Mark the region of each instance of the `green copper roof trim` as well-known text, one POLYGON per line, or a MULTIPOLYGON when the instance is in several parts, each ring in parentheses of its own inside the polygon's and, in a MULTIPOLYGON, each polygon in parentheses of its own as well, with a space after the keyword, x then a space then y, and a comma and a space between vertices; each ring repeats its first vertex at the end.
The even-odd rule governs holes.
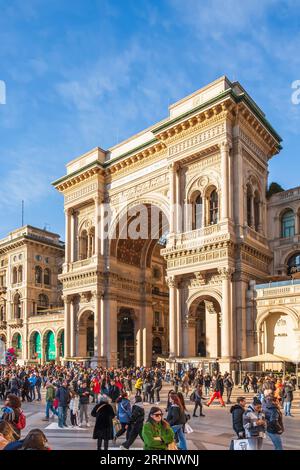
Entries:
POLYGON ((159 132, 189 116, 196 113, 202 109, 207 107, 228 96, 233 97, 236 102, 239 102, 245 100, 246 102, 254 113, 265 125, 274 138, 280 142, 283 140, 260 111, 258 107, 252 99, 245 93, 238 95, 230 88, 215 97, 207 101, 187 112, 182 114, 177 117, 162 124, 159 127, 151 129, 153 133, 159 133, 159 132))
MULTIPOLYGON (((249 95, 245 91, 240 95, 238 95, 230 88, 215 97, 207 101, 187 112, 175 118, 164 123, 157 127, 152 128, 152 133, 157 133, 171 126, 185 118, 194 114, 206 107, 213 104, 226 97, 230 96, 234 99, 236 103, 243 101, 245 101, 251 110, 263 123, 268 130, 277 141, 281 143, 282 139, 262 113, 259 108, 249 95)), ((73 177, 90 168, 96 165, 103 169, 108 167, 120 160, 136 153, 141 150, 146 148, 151 145, 160 141, 156 138, 155 138, 150 141, 127 152, 117 157, 102 164, 98 161, 94 161, 83 167, 75 171, 60 178, 52 183, 53 187, 67 180, 68 178, 73 177)), ((277 149, 281 151, 282 147, 278 142, 277 149)))

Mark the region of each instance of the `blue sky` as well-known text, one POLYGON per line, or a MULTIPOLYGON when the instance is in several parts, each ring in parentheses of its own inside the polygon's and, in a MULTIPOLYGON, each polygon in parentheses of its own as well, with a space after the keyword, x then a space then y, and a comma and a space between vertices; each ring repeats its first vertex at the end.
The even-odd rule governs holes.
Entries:
POLYGON ((0 106, 0 238, 21 224, 21 200, 25 199, 25 223, 48 228, 64 235, 63 198, 50 186, 52 181, 65 174, 65 163, 96 146, 107 148, 167 116, 167 106, 224 74, 231 80, 239 80, 264 111, 268 119, 283 138, 283 151, 270 163, 270 180, 276 180, 286 188, 300 185, 298 156, 300 136, 300 105, 291 104, 292 82, 300 79, 300 0, 129 0, 0 0, 0 80, 6 81, 7 103, 0 106))

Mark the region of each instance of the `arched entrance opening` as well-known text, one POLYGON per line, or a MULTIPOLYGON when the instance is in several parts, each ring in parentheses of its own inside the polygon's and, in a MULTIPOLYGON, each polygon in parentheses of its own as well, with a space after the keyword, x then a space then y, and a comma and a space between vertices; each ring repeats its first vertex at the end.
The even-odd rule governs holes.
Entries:
POLYGON ((13 335, 12 342, 12 346, 15 350, 16 352, 16 356, 19 358, 23 357, 22 356, 22 338, 20 333, 16 333, 13 335))
POLYGON ((279 311, 280 312, 270 312, 263 321, 260 326, 260 337, 261 351, 263 354, 268 353, 284 357, 296 357, 297 353, 297 339, 294 330, 296 326, 293 317, 287 314, 279 311))
POLYGON ((205 358, 217 358, 221 356, 221 308, 219 303, 215 298, 207 295, 196 298, 192 303, 189 309, 189 313, 184 328, 185 332, 184 349, 184 356, 197 356, 205 358))
POLYGON ((57 345, 58 357, 64 357, 64 331, 63 329, 59 331, 57 335, 57 345))
POLYGON ((78 347, 78 356, 81 358, 90 358, 94 356, 94 313, 89 310, 84 312, 80 316, 79 320, 78 347))
POLYGON ((56 360, 56 353, 55 336, 52 330, 48 331, 44 334, 44 349, 45 353, 44 357, 46 362, 51 362, 56 360))
POLYGON ((41 336, 39 332, 33 332, 30 337, 30 358, 33 359, 41 359, 42 355, 42 347, 41 336))
POLYGON ((121 308, 118 315, 118 362, 120 367, 127 367, 134 366, 135 362, 135 348, 134 333, 135 329, 134 320, 134 313, 132 309, 126 308, 121 308))
MULTIPOLYGON (((123 316, 119 307, 118 322, 118 356, 120 365, 136 359, 136 364, 151 366, 153 357, 152 342, 153 334, 157 332, 166 339, 167 344, 168 332, 169 289, 166 280, 166 261, 161 255, 161 250, 165 247, 169 230, 168 220, 162 209, 150 203, 130 206, 127 211, 122 212, 115 228, 115 238, 111 239, 110 246, 110 258, 117 261, 118 269, 126 287, 126 282, 140 285, 133 285, 131 289, 120 290, 120 296, 126 297, 130 306, 131 297, 135 306, 135 317, 130 313, 130 309, 126 309, 123 316), (122 324, 122 316, 129 319, 122 324), (131 332, 128 325, 131 325, 131 332)), ((165 343, 162 348, 168 349, 165 343)))

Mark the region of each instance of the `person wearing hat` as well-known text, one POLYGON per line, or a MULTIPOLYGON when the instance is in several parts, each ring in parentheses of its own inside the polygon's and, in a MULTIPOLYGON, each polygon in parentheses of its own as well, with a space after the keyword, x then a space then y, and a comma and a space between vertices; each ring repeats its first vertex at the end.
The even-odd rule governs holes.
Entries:
POLYGON ((252 443, 256 450, 261 450, 263 442, 263 438, 265 437, 266 423, 265 416, 262 410, 262 404, 260 400, 256 397, 254 397, 252 404, 249 405, 246 411, 243 416, 243 426, 245 430, 245 434, 246 438, 253 440, 252 443))

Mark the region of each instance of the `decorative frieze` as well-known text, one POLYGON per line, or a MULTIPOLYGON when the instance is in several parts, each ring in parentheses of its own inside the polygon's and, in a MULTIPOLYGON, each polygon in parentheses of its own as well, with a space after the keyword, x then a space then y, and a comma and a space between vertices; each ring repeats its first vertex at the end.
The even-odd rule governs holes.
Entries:
POLYGON ((65 195, 65 204, 70 204, 68 203, 73 202, 83 197, 96 191, 97 191, 98 185, 98 184, 99 183, 95 182, 91 184, 83 187, 77 190, 65 195))
POLYGON ((135 199, 139 196, 148 192, 152 192, 154 188, 155 189, 165 187, 169 185, 169 176, 168 172, 163 174, 132 187, 110 197, 110 203, 115 206, 124 200, 128 200, 135 199))

